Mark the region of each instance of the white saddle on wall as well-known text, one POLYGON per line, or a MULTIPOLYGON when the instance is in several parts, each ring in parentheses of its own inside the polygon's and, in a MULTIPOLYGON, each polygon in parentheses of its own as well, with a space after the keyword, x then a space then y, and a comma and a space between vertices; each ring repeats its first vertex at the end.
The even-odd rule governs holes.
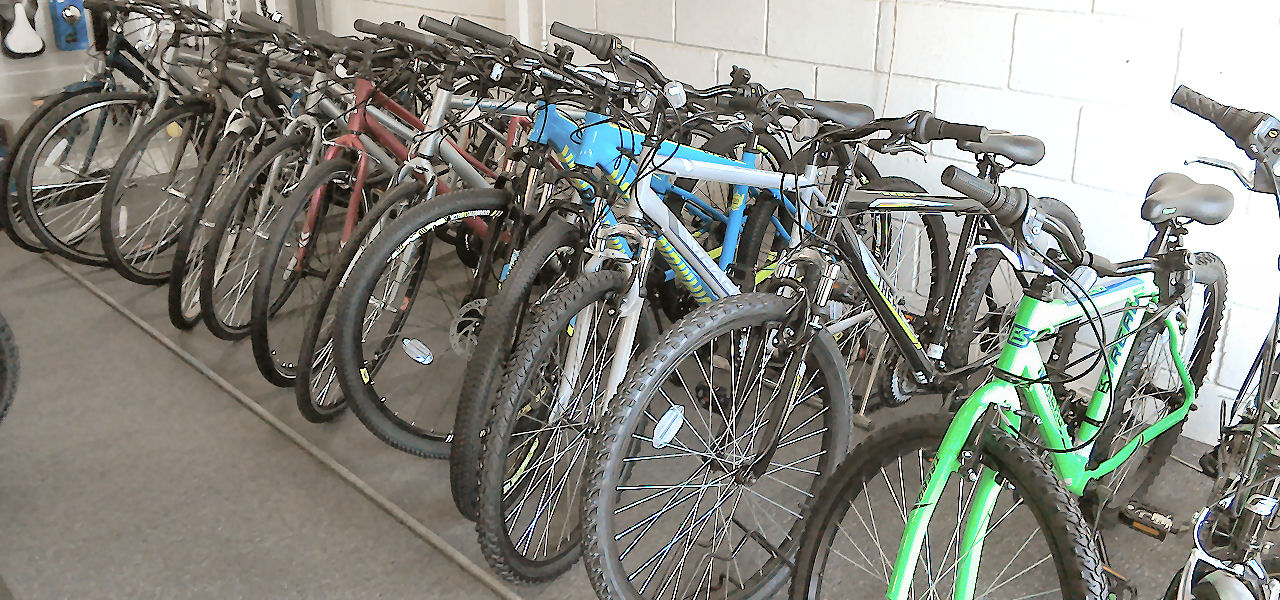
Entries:
POLYGON ((42 53, 45 48, 45 43, 34 27, 34 10, 28 15, 29 3, 20 0, 13 5, 13 19, 10 24, 9 30, 4 34, 3 43, 4 49, 13 55, 22 56, 30 56, 42 53))

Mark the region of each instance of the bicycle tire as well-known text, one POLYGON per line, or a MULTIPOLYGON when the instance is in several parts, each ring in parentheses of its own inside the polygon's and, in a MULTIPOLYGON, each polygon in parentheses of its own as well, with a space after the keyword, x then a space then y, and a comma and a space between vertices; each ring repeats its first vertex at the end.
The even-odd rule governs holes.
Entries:
MULTIPOLYGON (((954 369, 967 365, 970 360, 972 347, 979 334, 979 328, 972 326, 980 321, 979 314, 987 296, 995 270, 1004 259, 999 251, 987 248, 977 249, 968 272, 960 283, 960 290, 950 323, 952 330, 948 335, 943 355, 943 361, 947 368, 954 369)), ((1083 232, 1077 216, 1063 203, 1051 198, 1042 198, 1041 201, 1057 203, 1058 208, 1052 211, 1066 220, 1065 224, 1070 231, 1083 232)))
POLYGON ((190 330, 203 320, 203 312, 199 296, 199 281, 202 276, 205 255, 204 249, 212 234, 213 224, 205 217, 209 212, 219 213, 227 198, 225 190, 243 170, 245 153, 251 151, 250 145, 254 143, 253 136, 238 132, 228 134, 220 141, 211 154, 209 168, 204 168, 193 192, 194 202, 188 207, 175 248, 168 286, 168 314, 171 323, 180 330, 190 330), (241 152, 239 162, 235 159, 237 151, 241 152))
POLYGON ((249 330, 252 350, 256 365, 265 379, 278 387, 290 387, 294 384, 296 363, 299 358, 302 332, 298 331, 295 339, 278 326, 283 315, 304 315, 309 307, 289 303, 296 298, 301 284, 305 281, 321 291, 333 263, 316 263, 337 255, 336 247, 323 247, 321 241, 333 242, 335 236, 326 234, 326 225, 331 225, 329 211, 335 198, 320 198, 317 212, 311 213, 309 209, 315 201, 313 195, 317 193, 336 195, 334 181, 344 177, 354 178, 355 166, 349 159, 332 159, 316 165, 298 185, 276 219, 264 249, 252 290, 249 330), (274 275, 282 256, 296 241, 295 255, 285 264, 287 279, 276 283, 274 275), (310 232, 300 231, 298 225, 315 227, 310 232), (300 264, 295 264, 297 255, 305 250, 300 264))
MULTIPOLYGON (((1197 284, 1204 284, 1205 311, 1201 315, 1186 366, 1194 387, 1199 390, 1204 382, 1219 338, 1224 317, 1228 282, 1225 265, 1217 255, 1209 252, 1196 252, 1191 256, 1197 284)), ((1099 462, 1108 458, 1124 423, 1122 419, 1124 406, 1132 403, 1139 392, 1148 393, 1148 385, 1139 381, 1145 375, 1158 376, 1157 369, 1147 363, 1154 343, 1166 332, 1161 322, 1147 327, 1136 334, 1124 367, 1115 381, 1114 403, 1122 410, 1113 410, 1111 417, 1098 432, 1091 462, 1099 462)), ((1143 455, 1135 461, 1135 456, 1129 456, 1132 471, 1119 467, 1120 480, 1113 485, 1119 489, 1129 471, 1138 478, 1135 485, 1124 491, 1123 498, 1142 497, 1168 460, 1185 424, 1185 419, 1152 440, 1146 447, 1143 455)), ((1142 422, 1153 420, 1152 416, 1145 413, 1142 422)), ((1151 390, 1150 394, 1158 394, 1163 391, 1151 390)), ((1166 404, 1165 409, 1174 409, 1171 405, 1166 404)), ((1182 400, 1179 393, 1178 404, 1182 400)))
POLYGON ((352 268, 349 278, 338 298, 338 307, 335 313, 334 352, 338 379, 347 403, 366 428, 387 445, 413 455, 426 458, 448 457, 454 411, 449 411, 448 417, 436 416, 449 421, 449 426, 436 429, 437 422, 418 428, 415 421, 405 421, 386 406, 372 380, 383 356, 375 357, 367 363, 363 347, 365 312, 383 270, 403 252, 422 239, 428 244, 438 229, 457 223, 470 216, 485 217, 496 223, 506 218, 511 201, 509 194, 500 190, 478 189, 448 193, 408 211, 399 218, 370 245, 352 268))
POLYGON ((289 203, 283 192, 293 191, 287 183, 280 191, 264 189, 267 182, 259 180, 265 175, 269 180, 272 167, 278 163, 286 164, 289 152, 298 151, 301 159, 308 138, 301 134, 294 134, 275 141, 256 154, 230 193, 234 199, 215 217, 212 236, 205 248, 205 264, 217 266, 202 270, 199 289, 202 320, 216 338, 234 342, 248 336, 251 318, 251 307, 246 307, 243 318, 236 320, 236 312, 245 296, 252 294, 252 285, 260 259, 254 251, 268 238, 279 212, 289 203), (228 272, 240 272, 239 285, 224 293, 218 293, 228 272), (238 258, 242 249, 247 253, 243 258, 238 258), (224 303, 230 298, 232 303, 229 307, 224 303), (248 241, 244 247, 240 246, 240 241, 248 241), (269 194, 261 199, 257 194, 269 194))
MULTIPOLYGON (((667 421, 662 430, 672 437, 653 435, 633 439, 633 431, 647 414, 647 403, 674 374, 685 357, 697 355, 706 344, 729 332, 759 325, 775 326, 785 319, 795 300, 771 294, 745 293, 701 307, 674 325, 631 369, 617 397, 611 403, 603 425, 587 456, 584 519, 584 562, 594 590, 600 598, 645 598, 630 583, 616 547, 636 526, 618 533, 611 519, 615 506, 626 503, 620 479, 633 477, 640 469, 630 467, 625 454, 631 451, 675 447, 680 431, 695 429, 709 417, 669 419, 670 407, 659 420, 648 414, 656 427, 667 421), (681 423, 695 423, 686 429, 681 423)), ((736 582, 717 577, 716 586, 734 582, 741 587, 732 593, 727 589, 715 591, 717 596, 730 595, 743 598, 767 598, 784 588, 791 574, 788 565, 795 552, 795 540, 808 502, 807 493, 815 493, 849 447, 852 410, 843 360, 831 335, 818 331, 809 344, 805 362, 815 365, 813 383, 821 372, 826 397, 816 391, 797 398, 795 411, 805 406, 817 412, 813 417, 791 416, 802 423, 788 432, 797 436, 796 440, 820 444, 821 450, 786 467, 812 476, 809 492, 792 484, 786 486, 797 493, 786 505, 773 500, 773 504, 798 517, 783 531, 778 531, 776 544, 758 529, 751 535, 744 531, 743 544, 764 538, 767 542, 756 542, 763 564, 758 568, 742 570, 740 564, 736 582), (820 431, 802 434, 800 430, 821 416, 820 431), (804 461, 816 459, 818 464, 811 467, 804 461), (765 544, 773 544, 771 552, 765 544)), ((710 416, 717 406, 720 415, 733 414, 735 424, 740 417, 735 403, 726 409, 721 401, 699 400, 710 416)), ((675 469, 649 466, 644 473, 672 474, 675 469)), ((793 441, 781 442, 777 447, 790 446, 787 453, 800 453, 793 441)), ((710 550, 696 558, 698 566, 711 557, 710 550)), ((666 560, 665 556, 650 572, 651 579, 666 560)), ((708 549, 726 543, 727 534, 708 549)), ((628 546, 628 553, 639 544, 639 537, 628 546)), ((690 597, 704 595, 698 590, 686 593, 690 597)), ((758 372, 752 371, 757 380, 768 379, 758 372)), ((662 400, 673 403, 665 392, 661 392, 662 400)), ((728 486, 740 481, 736 473, 728 486)), ((636 485, 628 487, 648 489, 653 486, 636 485)), ((695 431, 692 435, 699 441, 703 437, 695 431)), ((718 389, 707 398, 719 397, 718 389)), ((702 451, 693 451, 692 456, 704 455, 702 451)), ((730 339, 729 349, 738 346, 730 339)), ((676 537, 661 533, 663 539, 676 537)), ((735 560, 741 552, 733 550, 735 560)), ((687 551, 679 564, 684 565, 687 551)))
POLYGON ((475 499, 478 488, 476 474, 483 446, 482 429, 496 399, 494 392, 501 383, 504 365, 520 336, 519 323, 531 321, 526 312, 532 289, 538 276, 549 261, 564 247, 576 248, 581 242, 581 235, 575 226, 561 219, 552 218, 531 238, 514 263, 498 292, 492 296, 479 332, 475 351, 467 363, 462 380, 449 455, 451 491, 458 511, 470 520, 476 519, 475 499))
POLYGON ((367 211, 334 263, 335 267, 330 272, 321 295, 316 301, 302 339, 294 386, 295 398, 300 414, 312 423, 330 422, 345 410, 346 403, 335 386, 337 376, 333 371, 332 311, 336 296, 362 252, 376 237, 376 230, 387 224, 381 222, 388 213, 409 199, 421 194, 425 187, 420 182, 409 180, 391 189, 372 207, 367 211), (324 383, 317 394, 312 376, 323 377, 324 383), (338 399, 328 403, 329 394, 339 395, 338 399))
POLYGON ((13 161, 21 149, 31 129, 35 126, 52 110, 60 104, 83 94, 101 91, 102 87, 86 87, 81 89, 71 90, 64 89, 48 97, 28 115, 9 142, 8 152, 0 161, 0 227, 16 246, 30 252, 39 253, 46 251, 21 220, 20 215, 9 194, 10 188, 9 178, 13 165, 13 161))
MULTIPOLYGON (((133 176, 154 136, 168 135, 172 138, 184 139, 181 156, 175 159, 182 163, 189 141, 193 163, 182 178, 182 185, 194 185, 207 162, 199 155, 202 141, 213 133, 210 129, 214 108, 207 102, 193 101, 165 110, 143 126, 125 147, 115 165, 103 193, 101 206, 100 237, 104 252, 111 267, 127 280, 144 285, 159 285, 167 282, 173 259, 163 255, 175 246, 183 208, 179 202, 167 200, 165 196, 177 196, 183 203, 192 201, 191 192, 183 192, 167 184, 161 186, 156 206, 142 223, 162 223, 159 235, 149 226, 133 229, 136 234, 146 233, 145 237, 137 239, 137 247, 123 248, 121 242, 134 242, 134 235, 123 236, 124 229, 132 227, 127 214, 128 205, 122 204, 122 196, 127 189, 136 189, 133 176), (189 138, 187 128, 178 124, 178 134, 173 133, 172 126, 188 118, 193 118, 189 138)), ((163 152, 166 160, 171 159, 167 152, 163 152)))
MULTIPOLYGON (((820 599, 831 553, 844 557, 856 553, 841 547, 833 552, 833 543, 848 512, 861 495, 865 497, 868 512, 876 509, 865 489, 886 465, 901 459, 907 452, 923 452, 936 451, 952 419, 948 414, 931 414, 906 418, 875 430, 851 452, 815 498, 813 512, 802 534, 790 598, 820 599)), ((1011 483, 1026 501, 1038 525, 1048 539, 1045 544, 1052 557, 1062 597, 1074 600, 1101 600, 1106 597, 1106 583, 1089 528, 1077 505, 1076 498, 1067 491, 1052 470, 1022 443, 1006 432, 993 428, 983 439, 983 449, 978 460, 1011 483)), ((868 597, 876 595, 878 589, 865 581, 840 579, 828 597, 845 596, 849 589, 859 589, 868 597)), ((889 557, 887 565, 891 570, 899 540, 890 531, 886 550, 889 557)), ((905 508, 915 496, 916 480, 910 488, 902 482, 905 508)), ((897 524, 897 514, 890 519, 875 519, 884 524, 897 524)), ((949 589, 943 582, 934 582, 940 592, 949 589)), ((884 506, 887 518, 895 507, 884 506)), ((854 536, 844 534, 849 543, 854 543, 854 536)), ((963 479, 964 475, 952 475, 952 481, 963 479)), ((1014 567, 1015 577, 1024 574, 1014 567)), ((943 571, 943 566, 926 570, 943 571)))
MULTIPOLYGON (((17 156, 8 180, 11 190, 10 200, 17 208, 24 224, 43 248, 74 262, 91 266, 109 266, 104 252, 82 247, 84 242, 91 236, 100 218, 100 198, 105 186, 88 185, 74 191, 73 203, 80 207, 73 210, 70 232, 59 226, 55 232, 52 223, 63 219, 51 213, 50 203, 64 209, 61 193, 47 198, 53 202, 46 202, 32 194, 37 171, 54 156, 39 160, 46 149, 54 153, 70 150, 76 143, 63 134, 64 127, 80 127, 86 114, 125 106, 137 119, 136 108, 151 98, 147 94, 117 91, 79 95, 61 103, 31 129, 17 156)), ((113 170, 116 156, 94 165, 94 171, 104 176, 113 170)), ((94 156, 88 159, 100 158, 105 149, 98 147, 99 140, 91 140, 95 149, 94 156)), ((58 214, 65 216, 67 212, 59 210, 58 214)), ((80 175, 68 183, 79 181, 80 175)))
MULTIPOLYGON (((581 481, 567 472, 582 467, 580 459, 590 439, 590 414, 578 434, 561 444, 553 438, 564 429, 557 428, 521 458, 517 455, 517 476, 523 483, 508 478, 507 458, 515 444, 514 436, 532 432, 518 429, 539 411, 535 403, 524 403, 530 386, 545 380, 553 352, 567 332, 579 333, 597 330, 581 321, 581 312, 590 305, 598 306, 612 295, 624 293, 628 278, 618 271, 601 271, 582 275, 558 293, 525 331, 519 345, 506 362, 502 384, 486 423, 478 472, 479 486, 476 526, 481 549, 492 570, 509 581, 521 584, 543 583, 561 576, 579 560, 581 553, 580 527, 568 526, 581 514, 575 503, 582 491, 568 484, 549 491, 557 495, 548 507, 540 503, 526 532, 535 536, 539 520, 550 530, 552 519, 565 518, 562 527, 571 531, 570 538, 552 541, 561 544, 550 557, 540 558, 531 555, 530 548, 518 549, 509 529, 512 520, 520 518, 506 496, 519 490, 535 491, 541 473, 548 472, 548 484, 558 465, 534 453, 557 447, 556 455, 574 450, 562 480, 581 481)), ((648 304, 643 306, 633 347, 641 352, 658 337, 658 328, 648 304)), ((565 409, 567 415, 588 413, 593 405, 601 408, 603 397, 588 390, 571 394, 575 405, 565 409)), ((586 364, 608 364, 608 354, 592 354, 589 347, 586 364)), ((538 398, 556 394, 554 383, 550 390, 544 389, 538 398)), ((604 316, 597 323, 616 318, 604 316)), ((583 378, 591 379, 590 369, 583 378)))
POLYGON ((1 313, 0 316, 0 421, 2 421, 13 403, 16 396, 20 368, 19 351, 13 331, 1 313))

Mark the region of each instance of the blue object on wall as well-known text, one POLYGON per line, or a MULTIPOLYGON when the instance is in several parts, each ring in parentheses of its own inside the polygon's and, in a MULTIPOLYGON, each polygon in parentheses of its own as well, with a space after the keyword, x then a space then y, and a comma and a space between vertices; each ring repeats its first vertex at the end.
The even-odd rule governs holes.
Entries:
POLYGON ((64 51, 83 50, 88 49, 89 41, 86 19, 86 13, 83 6, 83 0, 50 0, 50 20, 52 24, 54 33, 54 41, 57 48, 64 51))

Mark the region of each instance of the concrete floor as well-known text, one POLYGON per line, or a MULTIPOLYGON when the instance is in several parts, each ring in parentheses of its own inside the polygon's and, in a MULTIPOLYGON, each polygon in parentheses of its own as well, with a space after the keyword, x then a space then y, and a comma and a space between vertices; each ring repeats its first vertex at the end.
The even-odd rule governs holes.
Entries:
MULTIPOLYGON (((0 308, 14 328, 22 351, 22 378, 17 401, 0 430, 0 571, 16 598, 215 597, 219 598, 492 597, 493 592, 146 334, 50 264, 0 238, 0 308)), ((446 462, 419 460, 384 446, 347 415, 324 427, 308 423, 297 414, 292 393, 264 382, 253 367, 248 342, 226 344, 201 329, 180 333, 167 323, 164 289, 136 286, 107 271, 74 267, 96 285, 168 336, 482 567, 473 525, 458 516, 448 495, 446 462)), ((1135 581, 1142 598, 1158 598, 1190 548, 1185 536, 1157 542, 1125 529, 1108 536, 1114 567, 1135 581)), ((1204 500, 1209 480, 1185 468, 1171 464, 1152 498, 1184 520, 1204 500)), ((594 597, 583 573, 578 568, 554 583, 517 590, 523 597, 565 600, 594 597)), ((1184 440, 1177 454, 1190 459, 1203 451, 1200 445, 1184 440)))

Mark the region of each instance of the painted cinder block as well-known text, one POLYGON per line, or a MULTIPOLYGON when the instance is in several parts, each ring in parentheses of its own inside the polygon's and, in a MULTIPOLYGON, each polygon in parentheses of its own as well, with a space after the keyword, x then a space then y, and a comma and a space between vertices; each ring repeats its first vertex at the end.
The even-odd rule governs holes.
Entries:
POLYGON ((657 40, 674 41, 674 0, 647 0, 640 2, 633 0, 597 0, 597 24, 601 30, 622 35, 630 35, 657 40))
POLYGON ((596 14, 596 0, 543 0, 543 8, 546 28, 550 27, 552 23, 559 21, 580 29, 593 31, 597 29, 596 14))
POLYGON ((662 71, 665 76, 701 88, 713 85, 716 81, 717 51, 651 40, 641 39, 636 41, 634 50, 654 62, 662 71))
POLYGON ((766 0, 676 0, 676 41, 680 43, 752 53, 763 53, 765 49, 766 0))
POLYGON ((877 2, 864 0, 770 0, 768 7, 768 23, 769 33, 767 53, 771 56, 863 69, 874 69, 877 28, 877 2))
POLYGON ((888 68, 888 53, 893 53, 893 68, 895 72, 921 77, 1001 88, 1007 83, 1013 39, 1014 12, 1006 9, 979 8, 961 5, 900 2, 897 9, 896 24, 891 9, 882 21, 881 32, 888 37, 880 46, 878 54, 883 55, 877 62, 878 67, 888 68))
POLYGON ((1115 17, 1024 12, 1017 15, 1009 87, 1017 90, 1117 104, 1142 104, 1154 101, 1166 101, 1177 69, 1179 33, 1176 28, 1147 20, 1115 17))

